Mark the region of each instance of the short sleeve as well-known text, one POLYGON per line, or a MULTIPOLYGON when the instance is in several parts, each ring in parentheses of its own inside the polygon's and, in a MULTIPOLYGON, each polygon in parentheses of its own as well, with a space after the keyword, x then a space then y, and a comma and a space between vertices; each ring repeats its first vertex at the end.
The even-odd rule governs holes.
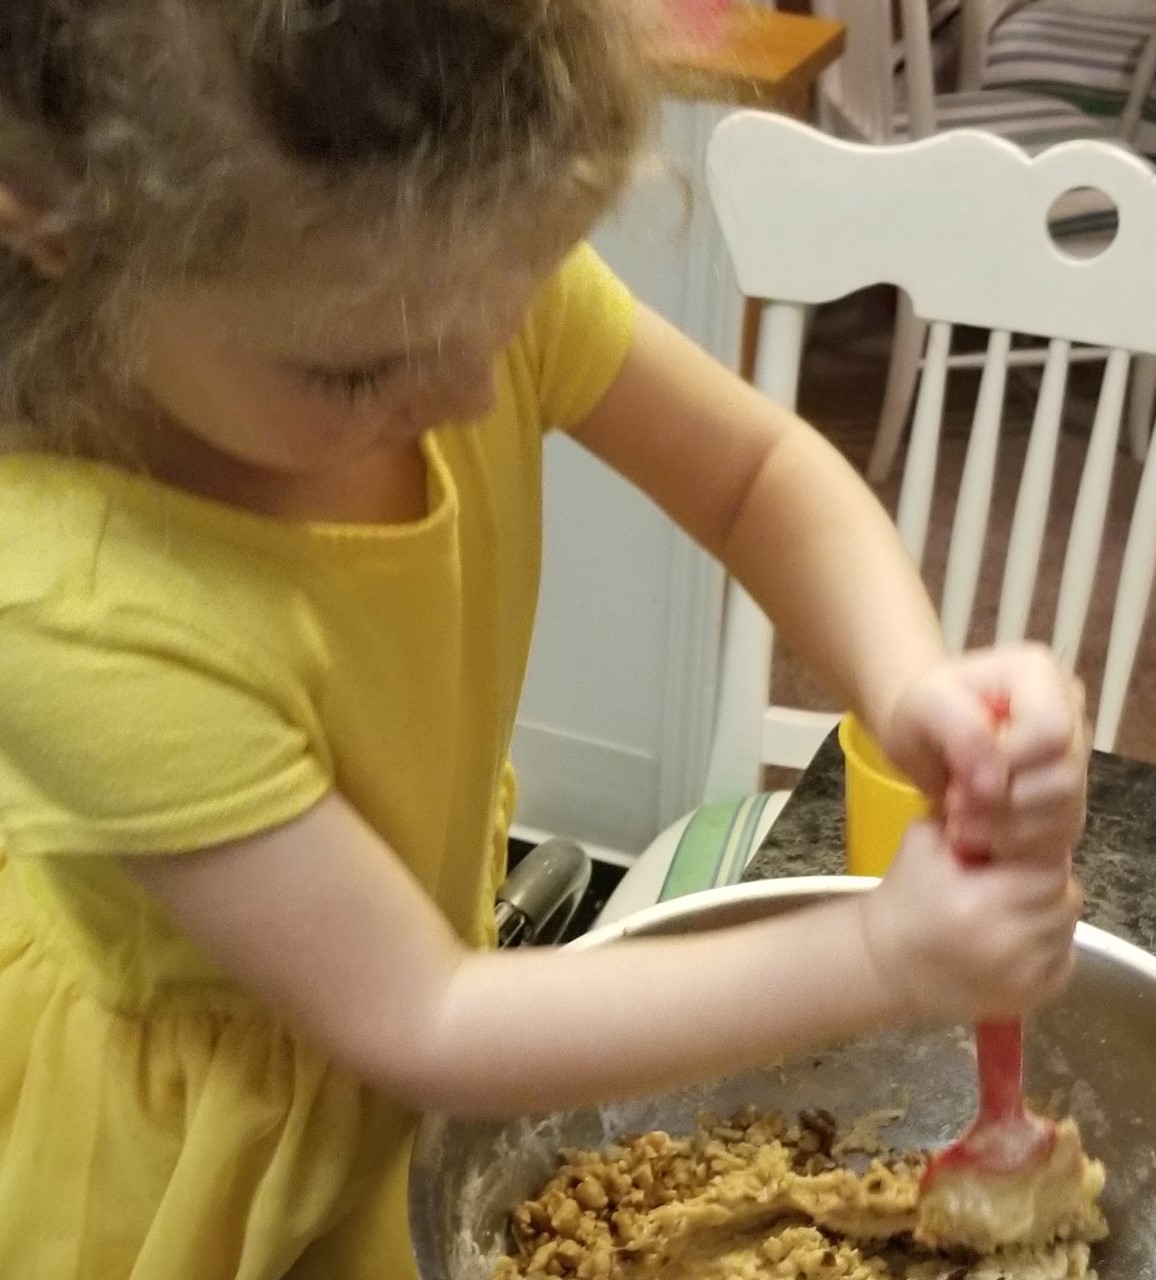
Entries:
POLYGON ((538 368, 539 401, 543 424, 567 430, 579 424, 596 407, 620 373, 634 336, 635 306, 631 293, 585 242, 570 254, 542 293, 533 310, 532 323, 538 368))
POLYGON ((176 853, 209 847, 279 825, 306 811, 330 789, 331 777, 302 699, 264 667, 210 638, 189 634, 148 616, 64 614, 19 607, 0 612, 0 834, 9 856, 176 853))

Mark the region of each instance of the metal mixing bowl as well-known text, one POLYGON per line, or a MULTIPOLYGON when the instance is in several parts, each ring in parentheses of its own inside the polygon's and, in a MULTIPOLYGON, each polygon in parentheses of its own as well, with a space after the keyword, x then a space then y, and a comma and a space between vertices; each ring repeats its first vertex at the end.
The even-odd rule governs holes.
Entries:
MULTIPOLYGON (((782 1068, 760 1070, 677 1093, 505 1124, 456 1122, 430 1116, 419 1129, 413 1160, 410 1199, 411 1226, 421 1280, 489 1280, 494 1258, 504 1250, 506 1214, 514 1204, 536 1192, 552 1171, 561 1147, 598 1147, 626 1133, 661 1128, 677 1134, 691 1130, 700 1111, 729 1113, 745 1103, 790 1113, 806 1107, 825 1107, 842 1120, 905 1100, 907 1118, 886 1131, 887 1140, 898 1146, 935 1146, 959 1132, 974 1111, 974 1057, 966 1030, 891 1033, 787 1060, 782 1068)), ((1093 927, 1079 927, 1077 972, 1064 1000, 1032 1020, 1027 1041, 1027 1085, 1035 1098, 1046 1099, 1058 1088, 1081 1126, 1088 1151, 1106 1161, 1109 1179, 1104 1201, 1113 1236, 1097 1249, 1096 1261, 1102 1280, 1156 1280, 1156 958, 1093 927)), ((861 891, 873 882, 845 877, 815 877, 765 882, 713 890, 646 910, 580 939, 574 946, 597 946, 624 938, 695 932, 778 914, 836 895, 861 891)))

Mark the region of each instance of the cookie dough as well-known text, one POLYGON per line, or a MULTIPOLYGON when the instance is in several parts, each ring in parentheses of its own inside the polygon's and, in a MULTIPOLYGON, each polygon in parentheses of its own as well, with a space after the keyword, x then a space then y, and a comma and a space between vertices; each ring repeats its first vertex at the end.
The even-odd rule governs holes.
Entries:
POLYGON ((1046 1164, 1026 1172, 1000 1175, 980 1174, 968 1169, 947 1169, 938 1174, 919 1202, 915 1235, 928 1244, 965 1245, 983 1254, 1010 1243, 1048 1242, 1057 1239, 1086 1238, 1102 1219, 1096 1204, 1105 1184, 1103 1165, 1084 1156, 1077 1127, 1070 1119, 1058 1124, 1055 1142, 1046 1164))
POLYGON ((494 1280, 651 1280, 891 1280, 1077 1280, 1092 1276, 1090 1244, 1106 1235, 1106 1223, 1094 1203, 1059 1226, 1055 1237, 1034 1245, 1003 1248, 986 1255, 937 1237, 932 1223, 920 1221, 919 1180, 927 1162, 923 1153, 875 1157, 862 1173, 847 1167, 848 1135, 841 1139, 835 1119, 824 1111, 803 1112, 796 1123, 746 1110, 727 1121, 707 1120, 688 1138, 652 1132, 599 1153, 563 1152, 563 1163, 536 1198, 516 1207, 511 1216, 512 1252, 498 1263, 494 1280))

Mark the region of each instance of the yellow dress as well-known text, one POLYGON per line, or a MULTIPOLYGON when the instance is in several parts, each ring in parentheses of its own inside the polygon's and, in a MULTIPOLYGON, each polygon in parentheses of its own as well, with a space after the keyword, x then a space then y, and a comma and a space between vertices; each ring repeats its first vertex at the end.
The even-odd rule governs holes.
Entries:
POLYGON ((498 365, 498 402, 485 422, 427 435, 428 515, 416 523, 383 527, 291 524, 254 516, 104 465, 34 453, 0 457, 0 1276, 5 1280, 383 1280, 413 1275, 404 1214, 410 1116, 387 1097, 366 1088, 216 970, 121 871, 115 856, 192 851, 288 821, 336 787, 401 855, 465 940, 487 942, 514 794, 507 753, 529 645, 539 575, 542 428, 575 424, 597 404, 621 367, 633 329, 630 297, 584 246, 554 276, 498 365))

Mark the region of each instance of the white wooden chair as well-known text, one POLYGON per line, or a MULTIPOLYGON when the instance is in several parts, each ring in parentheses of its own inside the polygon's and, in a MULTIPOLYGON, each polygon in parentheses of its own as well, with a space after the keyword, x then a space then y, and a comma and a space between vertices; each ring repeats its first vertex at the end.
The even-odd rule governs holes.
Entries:
MULTIPOLYGON (((940 93, 936 91, 931 33, 935 9, 929 0, 899 0, 901 45, 904 50, 902 106, 892 51, 896 37, 891 0, 814 0, 815 12, 844 21, 847 27, 846 51, 822 81, 825 126, 845 137, 883 144, 960 128, 984 129, 1015 143, 1031 154, 1068 139, 1113 137, 1112 124, 1090 116, 1058 98, 1011 89, 940 93)), ((911 411, 919 365, 927 339, 926 328, 917 322, 907 298, 900 294, 885 395, 867 475, 877 483, 891 473, 911 411)), ((1110 232, 1111 217, 1101 201, 1084 193, 1069 193, 1054 214, 1055 226, 1065 236, 1091 250, 1110 232)), ((1129 437, 1135 457, 1142 459, 1151 427, 1152 402, 1156 397, 1156 363, 1146 362, 1140 367, 1129 437)), ((963 0, 963 26, 975 25, 974 0, 963 0)), ((976 363, 971 352, 951 357, 953 368, 976 363)), ((1031 349, 1015 353, 1015 362, 1036 363, 1037 355, 1031 349)), ((1100 359, 1100 353, 1085 351, 1080 359, 1100 359)))
MULTIPOLYGON (((1136 354, 1156 355, 1156 175, 1139 159, 1117 147, 1089 141, 1066 143, 1032 159, 1002 139, 966 130, 892 148, 867 146, 831 138, 794 121, 746 111, 720 124, 707 153, 712 196, 743 295, 766 299, 755 384, 780 403, 795 404, 806 310, 882 282, 905 289, 930 333, 902 486, 897 524, 914 559, 923 563, 939 452, 953 326, 963 323, 989 332, 950 543, 940 617, 950 645, 962 648, 971 622, 987 535, 1013 334, 1047 340, 1046 359, 1003 572, 996 638, 1010 642, 1025 636, 1050 509, 1069 365, 1082 345, 1107 348, 1105 373, 1068 534, 1052 642, 1067 667, 1077 664, 1098 564, 1131 363, 1136 354), (1045 218, 1057 195, 1086 186, 1109 196, 1121 215, 1118 235, 1095 260, 1077 260, 1058 247, 1045 218)), ((750 816, 733 799, 758 790, 761 764, 805 763, 831 727, 832 718, 767 704, 772 648, 771 626, 737 584, 729 583, 727 599, 721 698, 706 799, 713 807, 690 846, 679 850, 680 828, 664 834, 637 863, 606 907, 608 920, 658 897, 737 877, 761 838, 751 829, 749 847, 735 849, 750 816), (729 832, 729 852, 708 846, 706 827, 729 832)), ((1124 555, 1095 726, 1095 745, 1109 750, 1115 741, 1156 570, 1156 455, 1152 450, 1144 468, 1124 555)))

